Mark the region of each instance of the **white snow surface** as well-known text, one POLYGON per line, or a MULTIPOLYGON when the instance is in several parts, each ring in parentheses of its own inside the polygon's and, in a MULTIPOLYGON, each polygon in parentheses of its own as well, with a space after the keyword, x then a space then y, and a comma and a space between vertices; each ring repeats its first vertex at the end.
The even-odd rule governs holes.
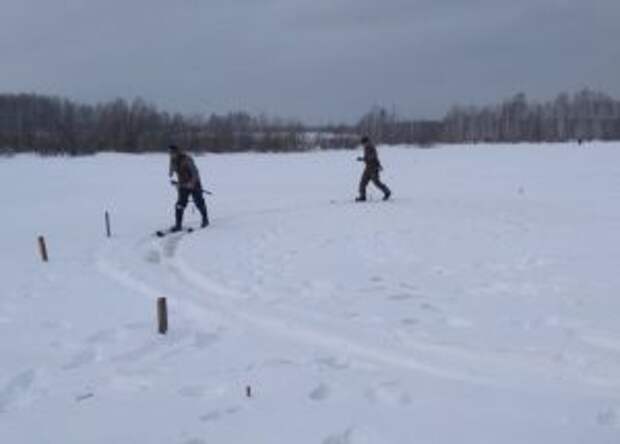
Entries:
MULTIPOLYGON (((104 154, 82 158, 40 158, 25 155, 0 159, 0 200, 3 214, 0 241, 0 443, 343 444, 398 443, 620 443, 620 143, 587 144, 440 147, 436 149, 380 148, 385 180, 393 190, 393 200, 383 203, 377 190, 370 191, 371 202, 353 203, 361 167, 352 151, 337 151, 279 155, 267 154, 208 155, 195 157, 206 186, 215 193, 207 200, 212 226, 194 233, 155 238, 153 231, 171 225, 175 191, 167 182, 166 156, 104 154), (166 336, 157 333, 156 298, 168 298, 170 330, 166 336), (45 235, 50 261, 43 264, 37 250, 37 236, 45 235), (113 238, 105 238, 104 213, 111 213, 113 238)), ((200 217, 189 206, 185 222, 196 227, 200 217)))

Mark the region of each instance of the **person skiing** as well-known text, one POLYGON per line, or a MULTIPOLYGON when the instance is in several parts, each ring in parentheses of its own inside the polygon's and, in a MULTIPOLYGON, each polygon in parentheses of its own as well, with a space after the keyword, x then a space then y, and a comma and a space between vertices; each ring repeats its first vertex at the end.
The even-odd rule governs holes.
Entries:
POLYGON ((177 181, 173 183, 177 186, 178 194, 178 198, 175 207, 175 224, 169 231, 176 232, 182 230, 182 223, 184 210, 188 203, 190 194, 202 217, 201 227, 207 227, 209 223, 206 204, 203 195, 203 190, 199 172, 192 157, 175 145, 169 145, 170 156, 169 175, 171 179, 175 173, 177 177, 177 181))
POLYGON ((388 200, 391 195, 391 191, 380 179, 380 171, 383 169, 379 160, 376 148, 367 136, 361 137, 361 143, 364 149, 364 156, 356 158, 359 161, 363 161, 365 164, 365 168, 362 174, 359 185, 359 195, 355 200, 359 202, 366 201, 366 189, 369 182, 371 182, 381 190, 384 194, 383 200, 388 200))

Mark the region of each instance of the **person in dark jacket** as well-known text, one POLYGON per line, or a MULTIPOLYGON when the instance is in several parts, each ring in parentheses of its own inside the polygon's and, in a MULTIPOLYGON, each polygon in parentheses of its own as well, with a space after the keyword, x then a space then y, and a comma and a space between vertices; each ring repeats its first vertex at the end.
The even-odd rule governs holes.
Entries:
POLYGON ((358 202, 366 200, 366 191, 367 185, 371 182, 381 190, 384 195, 383 200, 388 200, 391 195, 391 191, 380 179, 380 171, 383 169, 379 160, 376 148, 372 143, 368 137, 364 136, 361 140, 364 150, 364 156, 357 159, 359 161, 363 161, 365 164, 365 168, 362 174, 359 185, 359 195, 356 199, 358 202))
POLYGON ((173 232, 181 230, 184 210, 188 203, 190 194, 202 217, 201 227, 205 227, 209 225, 207 209, 203 194, 203 190, 199 172, 191 156, 184 152, 177 145, 170 145, 169 150, 170 154, 169 175, 170 179, 175 173, 177 177, 176 185, 178 192, 178 198, 175 207, 175 224, 171 229, 173 232))

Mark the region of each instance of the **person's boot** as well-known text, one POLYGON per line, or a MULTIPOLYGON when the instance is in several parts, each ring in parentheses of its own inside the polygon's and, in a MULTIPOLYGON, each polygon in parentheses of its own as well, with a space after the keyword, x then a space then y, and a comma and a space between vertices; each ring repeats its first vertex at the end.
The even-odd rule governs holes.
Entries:
POLYGON ((204 228, 208 226, 209 224, 209 220, 207 211, 206 206, 202 206, 198 208, 202 217, 201 226, 201 228, 204 228))
POLYGON ((359 196, 354 200, 357 202, 361 202, 366 201, 366 197, 364 196, 359 196))
POLYGON ((388 189, 387 189, 384 194, 383 200, 386 201, 390 198, 391 194, 391 191, 388 189))
POLYGON ((175 224, 172 228, 171 226, 170 232, 177 232, 182 230, 183 209, 176 208, 175 213, 175 224))

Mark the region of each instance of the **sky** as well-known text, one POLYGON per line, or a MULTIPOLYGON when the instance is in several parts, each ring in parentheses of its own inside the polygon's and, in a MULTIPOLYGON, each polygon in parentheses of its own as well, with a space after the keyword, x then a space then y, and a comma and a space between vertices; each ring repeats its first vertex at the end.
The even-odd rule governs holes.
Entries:
POLYGON ((454 105, 480 105, 495 103, 522 91, 532 100, 549 100, 561 92, 572 92, 588 87, 620 98, 620 0, 161 0, 2 0, 0 11, 0 93, 31 92, 63 96, 89 104, 113 99, 141 97, 165 110, 204 115, 238 110, 300 119, 309 123, 354 122, 376 104, 410 118, 440 118, 454 105))

